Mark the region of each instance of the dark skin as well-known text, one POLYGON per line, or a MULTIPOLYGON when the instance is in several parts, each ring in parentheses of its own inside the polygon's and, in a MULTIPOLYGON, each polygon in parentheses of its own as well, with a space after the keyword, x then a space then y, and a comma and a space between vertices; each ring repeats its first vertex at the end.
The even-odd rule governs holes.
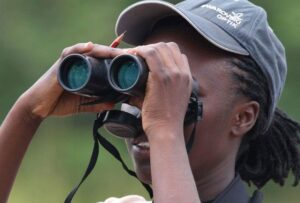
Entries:
MULTIPOLYGON (((240 143, 244 134, 254 126, 259 110, 259 104, 246 98, 235 94, 235 84, 231 77, 231 66, 229 62, 231 55, 224 52, 215 47, 199 36, 191 27, 183 25, 168 27, 158 27, 153 32, 146 40, 146 44, 151 44, 159 42, 175 42, 180 47, 180 51, 188 56, 189 66, 193 76, 199 81, 200 98, 203 102, 204 108, 203 120, 197 124, 197 129, 196 136, 193 147, 188 156, 198 192, 201 199, 205 201, 213 199, 218 194, 229 184, 234 177, 235 171, 235 160, 240 143)), ((136 172, 141 180, 149 184, 157 179, 157 181, 163 177, 168 177, 172 170, 172 165, 177 166, 183 164, 176 155, 172 154, 171 150, 166 147, 170 143, 164 139, 170 131, 175 135, 182 130, 177 128, 182 126, 182 120, 176 120, 170 117, 170 123, 173 123, 175 129, 168 129, 168 131, 164 131, 158 128, 154 135, 147 133, 141 137, 136 139, 127 139, 127 143, 130 153, 134 160, 136 172), (140 157, 136 149, 139 142, 145 142, 147 139, 150 143, 150 155, 140 157), (151 136, 160 136, 158 142, 165 142, 166 145, 152 143, 151 136), (174 162, 167 162, 168 156, 174 156, 174 162), (153 171, 158 171, 157 177, 153 177, 153 171), (166 170, 166 175, 161 172, 166 170), (158 165, 160 169, 153 167, 158 165), (152 170, 152 181, 150 175, 152 170)), ((157 43, 154 48, 158 58, 163 55, 161 50, 165 50, 165 46, 176 46, 171 43, 165 44, 157 43)), ((174 108, 174 112, 179 108, 175 105, 169 105, 172 101, 172 92, 164 92, 161 94, 170 99, 163 108, 174 108)), ((147 60, 147 55, 151 55, 152 50, 146 50, 144 46, 134 49, 147 60)), ((192 130, 192 126, 183 128, 185 140, 187 140, 192 130)), ((133 98, 132 104, 144 108, 142 99, 133 98)), ((172 145, 172 148, 179 148, 183 149, 185 144, 182 139, 177 146, 172 145)), ((177 87, 171 91, 178 91, 178 84, 175 79, 173 86, 177 87)), ((161 111, 161 115, 157 115, 157 120, 164 115, 165 111, 161 111)), ((190 170, 186 164, 186 170, 190 170)), ((162 98, 161 104, 165 103, 162 98)), ((178 176, 183 176, 183 174, 178 174, 178 176)), ((180 187, 184 190, 181 183, 180 187)), ((142 118, 144 115, 142 110, 142 118)))
POLYGON ((132 154, 138 176, 142 181, 153 184, 155 202, 200 202, 212 199, 226 187, 234 177, 234 168, 237 151, 243 136, 255 123, 259 109, 258 103, 234 94, 234 83, 230 76, 230 67, 228 61, 230 56, 212 46, 204 40, 192 29, 183 25, 170 26, 172 27, 157 28, 146 41, 147 45, 128 50, 115 49, 90 43, 78 44, 64 50, 62 56, 49 70, 45 75, 20 97, 2 124, 0 130, 0 165, 5 167, 0 167, 0 202, 6 202, 19 166, 29 144, 36 130, 44 119, 52 115, 69 115, 80 112, 95 112, 112 108, 114 104, 103 104, 91 107, 78 108, 79 97, 63 91, 57 82, 56 73, 58 65, 62 57, 71 53, 82 53, 97 57, 112 57, 128 52, 142 56, 147 62, 150 69, 145 98, 132 98, 130 103, 142 108, 142 120, 145 134, 136 140, 127 140, 129 151, 132 154), (187 154, 185 147, 185 143, 190 134, 192 126, 183 127, 183 121, 192 86, 192 75, 199 81, 200 98, 203 102, 204 108, 203 120, 197 124, 196 138, 191 152, 187 154), (144 148, 136 154, 132 153, 136 150, 141 150, 139 144, 143 140, 148 140, 151 150, 144 148))

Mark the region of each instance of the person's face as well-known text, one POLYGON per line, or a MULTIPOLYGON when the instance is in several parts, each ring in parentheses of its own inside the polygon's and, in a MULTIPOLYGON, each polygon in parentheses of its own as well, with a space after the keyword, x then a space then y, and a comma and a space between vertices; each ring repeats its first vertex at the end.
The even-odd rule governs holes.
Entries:
MULTIPOLYGON (((157 27, 147 39, 145 44, 150 44, 160 42, 173 42, 177 43, 182 52, 188 57, 191 71, 193 76, 199 83, 200 99, 203 103, 203 119, 197 125, 194 143, 192 149, 189 153, 189 157, 192 170, 196 180, 205 178, 206 173, 219 169, 222 165, 234 162, 239 142, 234 139, 230 135, 234 109, 239 101, 236 99, 235 92, 231 75, 230 64, 228 60, 230 56, 219 50, 203 39, 191 28, 184 25, 173 25, 171 26, 157 27)), ((149 150, 142 149, 138 150, 136 144, 147 140, 145 134, 135 139, 127 139, 126 141, 128 146, 129 152, 133 158, 135 169, 140 180, 151 184, 150 163, 149 150)), ((185 127, 185 138, 187 141, 191 134, 192 129, 192 125, 185 127)), ((142 100, 135 103, 141 106, 142 100)))

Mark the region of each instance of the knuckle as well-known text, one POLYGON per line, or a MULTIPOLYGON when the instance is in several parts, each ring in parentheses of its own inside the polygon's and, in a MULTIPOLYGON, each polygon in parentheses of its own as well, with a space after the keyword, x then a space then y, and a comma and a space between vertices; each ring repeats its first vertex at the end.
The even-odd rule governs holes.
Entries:
POLYGON ((185 84, 189 84, 192 80, 192 79, 191 75, 187 72, 185 72, 178 70, 179 71, 174 71, 172 75, 172 77, 173 77, 175 81, 185 84))
POLYGON ((154 47, 149 47, 145 50, 145 54, 150 57, 154 57, 158 55, 157 51, 158 52, 154 47))
POLYGON ((167 48, 167 47, 166 43, 162 42, 158 42, 160 43, 155 44, 155 46, 161 49, 166 48, 167 48))
POLYGON ((159 74, 158 76, 161 82, 163 82, 163 84, 175 83, 179 82, 183 80, 182 75, 182 73, 181 72, 177 70, 173 71, 167 71, 164 69, 162 69, 159 74))
POLYGON ((168 46, 170 46, 171 47, 179 50, 179 47, 177 43, 173 42, 168 42, 168 46))
POLYGON ((182 76, 185 81, 191 82, 192 81, 192 77, 191 74, 186 73, 185 72, 182 76))
POLYGON ((159 75, 159 77, 160 81, 164 84, 169 84, 172 80, 171 76, 168 74, 162 71, 159 75))
POLYGON ((179 70, 174 70, 172 73, 172 77, 176 80, 177 80, 181 78, 182 78, 183 75, 182 74, 179 70))

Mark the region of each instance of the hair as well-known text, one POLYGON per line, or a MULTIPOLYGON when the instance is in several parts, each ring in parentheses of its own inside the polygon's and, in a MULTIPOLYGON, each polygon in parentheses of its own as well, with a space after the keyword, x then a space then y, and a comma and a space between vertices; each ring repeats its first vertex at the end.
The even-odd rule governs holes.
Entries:
MULTIPOLYGON (((249 184, 253 183, 258 188, 262 188, 270 179, 283 186, 291 170, 295 178, 293 186, 296 186, 300 179, 300 151, 299 147, 300 141, 300 124, 290 118, 280 109, 276 108, 271 125, 266 132, 265 130, 268 122, 268 108, 271 104, 270 95, 267 80, 259 67, 251 57, 234 55, 224 51, 224 53, 229 54, 230 62, 230 66, 233 67, 232 74, 237 95, 241 95, 258 102, 260 106, 260 111, 256 122, 252 129, 244 136, 237 155, 236 166, 236 172, 240 174, 241 178, 249 184)), ((178 16, 169 16, 159 21, 153 26, 163 26, 176 25, 180 23, 190 26, 184 19, 178 16)))
POLYGON ((276 108, 271 125, 266 132, 265 130, 268 118, 268 108, 271 103, 268 88, 267 81, 258 65, 249 57, 244 56, 234 57, 231 61, 234 67, 232 75, 238 86, 237 89, 237 94, 241 94, 252 100, 257 101, 260 105, 260 112, 254 126, 244 137, 240 146, 236 162, 236 171, 240 174, 241 178, 249 184, 253 183, 257 188, 261 188, 271 179, 282 186, 291 171, 295 178, 294 181, 294 187, 298 184, 300 177, 300 147, 299 149, 300 138, 299 134, 300 130, 300 124, 287 116, 284 112, 277 108, 276 108))

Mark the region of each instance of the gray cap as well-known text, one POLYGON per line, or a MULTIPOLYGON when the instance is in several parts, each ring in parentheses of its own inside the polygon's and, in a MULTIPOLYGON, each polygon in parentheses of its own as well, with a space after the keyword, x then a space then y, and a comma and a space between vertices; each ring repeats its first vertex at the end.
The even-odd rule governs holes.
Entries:
POLYGON ((267 19, 267 15, 264 9, 253 4, 246 0, 187 0, 175 5, 169 3, 164 1, 157 1, 152 0, 148 1, 141 1, 130 6, 121 13, 116 24, 116 34, 119 35, 125 31, 127 31, 123 40, 127 43, 134 45, 140 45, 158 21, 169 16, 181 16, 205 38, 214 45, 224 50, 241 55, 248 55, 258 64, 267 80, 270 93, 271 104, 268 110, 268 123, 266 130, 271 124, 275 109, 283 88, 285 81, 287 69, 285 51, 283 46, 268 24, 267 19))

